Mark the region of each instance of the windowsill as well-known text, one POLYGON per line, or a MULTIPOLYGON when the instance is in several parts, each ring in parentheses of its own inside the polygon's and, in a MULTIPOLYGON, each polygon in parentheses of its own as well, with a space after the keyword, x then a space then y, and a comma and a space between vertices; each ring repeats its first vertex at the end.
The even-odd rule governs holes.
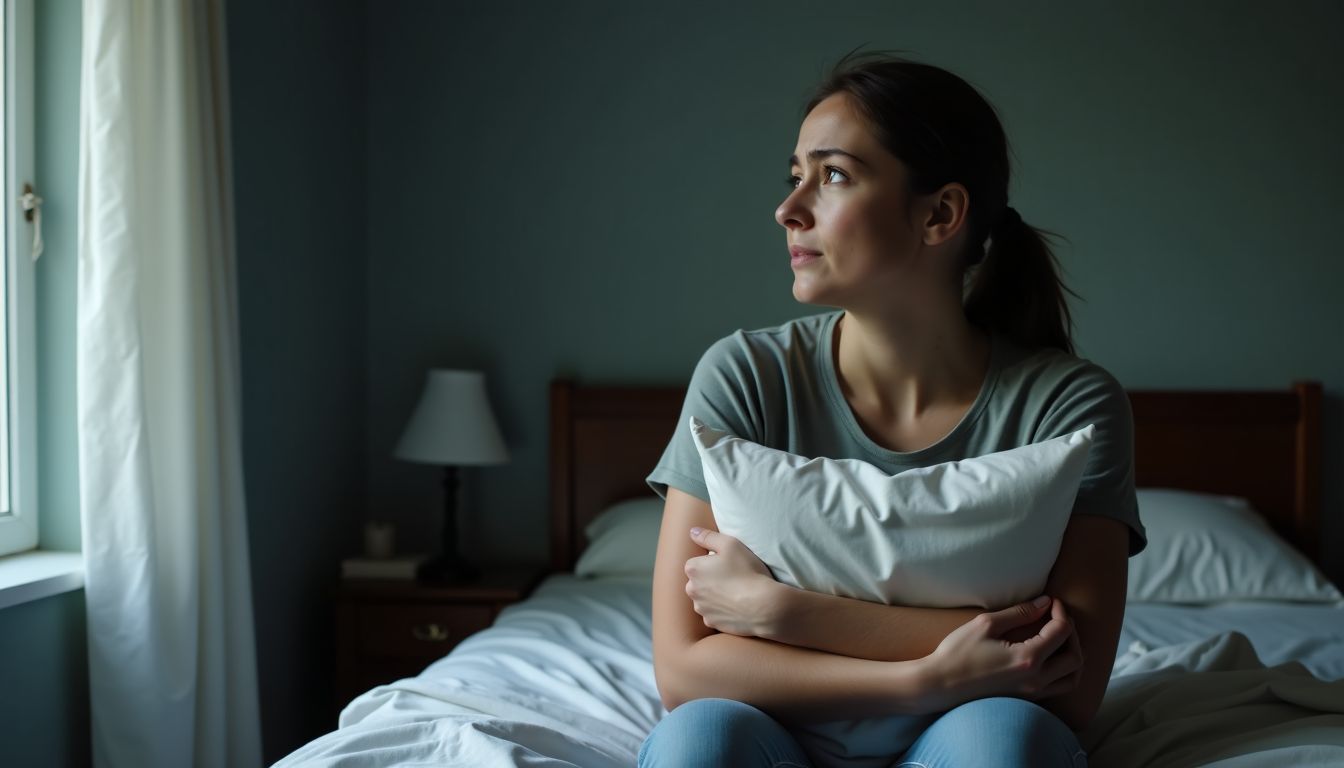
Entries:
POLYGON ((63 552, 35 550, 0 557, 0 609, 54 595, 79 589, 84 586, 84 567, 82 554, 78 552, 63 552))

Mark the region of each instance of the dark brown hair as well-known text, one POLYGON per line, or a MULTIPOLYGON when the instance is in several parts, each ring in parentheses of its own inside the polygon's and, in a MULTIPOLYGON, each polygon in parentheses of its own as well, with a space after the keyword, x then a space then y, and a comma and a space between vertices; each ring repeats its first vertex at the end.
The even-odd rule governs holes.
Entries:
POLYGON ((968 239, 961 263, 964 269, 975 267, 964 295, 964 309, 969 321, 983 328, 995 328, 1023 347, 1053 347, 1074 355, 1071 314, 1064 293, 1074 293, 1061 280, 1055 256, 1045 238, 1059 235, 1028 225, 1007 203, 1010 175, 1009 146, 996 110, 972 85, 946 70, 884 52, 851 53, 841 59, 807 104, 805 114, 830 95, 843 92, 853 98, 882 145, 909 168, 909 192, 923 195, 954 181, 966 187, 970 200, 967 219, 968 239))

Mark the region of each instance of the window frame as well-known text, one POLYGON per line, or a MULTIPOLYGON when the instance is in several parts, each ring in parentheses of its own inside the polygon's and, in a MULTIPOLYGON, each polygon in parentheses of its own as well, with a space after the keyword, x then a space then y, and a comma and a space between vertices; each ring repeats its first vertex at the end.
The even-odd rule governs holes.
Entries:
POLYGON ((19 201, 24 183, 30 183, 41 194, 34 175, 34 92, 35 88, 33 0, 3 0, 4 76, 3 174, 4 178, 3 244, 6 333, 3 351, 7 355, 8 393, 8 458, 10 514, 0 515, 0 555, 36 548, 39 542, 37 393, 36 358, 35 265, 31 256, 33 227, 26 222, 19 201))

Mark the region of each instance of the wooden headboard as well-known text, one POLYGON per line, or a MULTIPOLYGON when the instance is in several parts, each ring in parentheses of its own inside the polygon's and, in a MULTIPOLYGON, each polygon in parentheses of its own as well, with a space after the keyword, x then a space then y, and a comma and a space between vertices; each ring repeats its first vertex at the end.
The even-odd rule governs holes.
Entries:
MULTIPOLYGON (((1136 486, 1175 488, 1245 497, 1282 536, 1320 565, 1320 435, 1322 384, 1305 380, 1283 391, 1133 391, 1129 393, 1135 419, 1136 486)), ((678 422, 685 386, 599 386, 558 379, 551 382, 550 407, 551 566, 556 571, 570 571, 584 545, 583 528, 600 510, 621 499, 652 494, 644 480, 661 456, 678 422)))

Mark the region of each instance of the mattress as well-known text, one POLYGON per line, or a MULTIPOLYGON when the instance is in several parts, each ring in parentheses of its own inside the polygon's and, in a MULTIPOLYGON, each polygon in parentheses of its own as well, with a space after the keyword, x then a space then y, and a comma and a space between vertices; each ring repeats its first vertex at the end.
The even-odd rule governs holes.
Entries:
MULTIPOLYGON (((567 574, 548 577, 528 599, 504 610, 494 626, 470 637, 419 675, 374 688, 353 700, 341 713, 338 729, 317 739, 280 761, 277 766, 461 765, 466 766, 633 766, 640 743, 664 713, 655 685, 651 654, 651 581, 646 577, 584 579, 567 574)), ((1129 604, 1112 680, 1100 713, 1082 738, 1093 766, 1214 764, 1228 768, 1289 765, 1344 765, 1344 605, 1303 605, 1284 603, 1238 603, 1207 607, 1129 604)))

